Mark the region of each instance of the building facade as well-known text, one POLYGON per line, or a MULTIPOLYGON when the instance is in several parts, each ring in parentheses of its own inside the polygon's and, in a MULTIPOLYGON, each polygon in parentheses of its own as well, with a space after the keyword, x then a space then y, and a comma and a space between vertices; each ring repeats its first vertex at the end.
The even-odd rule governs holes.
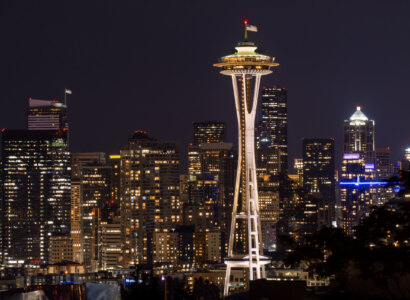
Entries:
POLYGON ((4 264, 9 265, 20 263, 37 264, 49 261, 50 237, 57 235, 70 235, 70 199, 71 161, 67 146, 67 132, 62 130, 55 131, 27 130, 2 130, 2 151, 3 169, 2 176, 4 184, 3 195, 3 246, 4 264))
POLYGON ((344 139, 343 142, 343 153, 359 153, 363 154, 366 163, 375 163, 375 120, 369 120, 366 116, 361 110, 361 106, 357 106, 357 110, 349 119, 344 121, 343 132, 344 139))
POLYGON ((218 143, 225 142, 226 136, 226 122, 210 121, 203 122, 193 122, 193 145, 199 145, 205 143, 218 143))
POLYGON ((30 130, 64 130, 68 131, 67 105, 63 104, 56 100, 42 100, 29 98, 29 105, 27 111, 27 129, 30 130))
POLYGON ((349 120, 344 121, 343 133, 344 137, 343 146, 343 157, 339 183, 340 195, 340 200, 342 211, 342 228, 349 234, 353 234, 355 226, 359 224, 360 220, 366 216, 369 212, 370 207, 377 204, 377 190, 383 183, 377 180, 375 168, 376 159, 375 142, 375 122, 368 119, 366 115, 361 111, 361 107, 358 106, 356 110, 349 120))
POLYGON ((334 138, 329 138, 327 139, 303 139, 303 185, 305 192, 309 193, 316 199, 319 211, 318 212, 318 230, 322 227, 329 227, 335 224, 335 206, 336 202, 335 189, 335 157, 334 138))
POLYGON ((136 131, 129 141, 124 150, 121 150, 121 203, 122 245, 122 249, 125 265, 148 264, 153 264, 153 243, 154 233, 168 233, 180 223, 181 208, 179 196, 179 161, 178 146, 177 142, 160 141, 152 139, 144 131, 136 131))
POLYGON ((99 260, 99 241, 98 234, 100 230, 100 224, 102 220, 102 216, 103 208, 110 204, 111 200, 111 167, 95 165, 96 166, 87 165, 82 168, 81 185, 81 226, 83 257, 83 262, 91 272, 100 269, 99 260))
POLYGON ((288 170, 288 147, 287 126, 288 122, 287 117, 287 90, 284 88, 274 86, 274 87, 262 87, 261 110, 261 120, 258 125, 257 144, 257 149, 272 148, 278 150, 279 162, 277 166, 279 169, 275 171, 279 173, 281 172, 286 173, 288 170))

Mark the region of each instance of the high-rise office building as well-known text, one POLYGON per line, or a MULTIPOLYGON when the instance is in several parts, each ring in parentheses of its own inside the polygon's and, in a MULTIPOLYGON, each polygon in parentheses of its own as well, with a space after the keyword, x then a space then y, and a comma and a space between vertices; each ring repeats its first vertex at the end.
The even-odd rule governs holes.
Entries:
POLYGON ((98 234, 104 208, 110 204, 111 200, 111 167, 107 166, 89 165, 82 168, 81 185, 81 228, 82 236, 83 262, 89 270, 95 271, 99 269, 99 262, 100 260, 98 250, 99 239, 98 234))
POLYGON ((271 148, 279 150, 279 162, 278 167, 280 167, 279 172, 286 173, 288 169, 288 149, 287 126, 287 89, 275 86, 271 88, 263 87, 262 91, 261 110, 261 120, 258 125, 257 144, 257 149, 271 148))
POLYGON ((196 232, 215 230, 221 232, 221 256, 224 257, 228 247, 227 241, 230 216, 229 212, 232 207, 233 199, 234 173, 234 168, 235 154, 231 143, 222 142, 218 143, 202 143, 196 146, 192 145, 188 146, 188 178, 189 193, 188 202, 183 207, 184 225, 194 224, 196 232), (209 225, 204 227, 204 223, 209 225))
POLYGON ((367 163, 365 163, 365 156, 361 153, 345 153, 342 162, 342 166, 339 185, 340 185, 340 199, 342 207, 342 225, 347 234, 354 234, 354 227, 358 225, 361 219, 367 215, 371 206, 376 205, 376 194, 379 183, 376 179, 376 174, 374 171, 374 166, 367 163))
MULTIPOLYGON (((317 205, 315 199, 309 195, 303 195, 301 185, 295 181, 291 180, 289 176, 285 174, 279 177, 280 183, 279 188, 280 200, 279 207, 280 213, 279 220, 276 226, 276 236, 289 235, 299 243, 305 234, 312 233, 317 227, 317 205)), ((277 241, 277 251, 282 252, 286 250, 286 247, 277 241)))
POLYGON ((219 197, 223 197, 218 189, 220 186, 217 175, 205 175, 203 176, 199 175, 192 178, 189 183, 188 186, 189 201, 185 208, 185 212, 188 211, 187 208, 193 210, 192 217, 185 216, 184 220, 190 220, 184 225, 195 225, 195 231, 197 232, 215 230, 221 230, 222 215, 224 206, 220 201, 219 197))
POLYGON ((276 246, 275 242, 276 238, 273 234, 275 231, 275 225, 278 220, 279 214, 279 179, 278 181, 280 166, 280 153, 279 149, 273 148, 259 148, 256 152, 256 162, 257 168, 259 208, 261 227, 261 231, 263 242, 263 249, 270 252, 275 250, 276 246))
POLYGON ((2 130, 2 151, 3 169, 2 176, 4 184, 3 195, 3 245, 4 263, 8 265, 18 263, 27 263, 36 264, 48 262, 49 258, 50 240, 51 236, 69 235, 70 229, 70 197, 71 163, 70 154, 67 149, 67 134, 65 130, 52 131, 32 130, 2 130))
POLYGON ((194 122, 193 125, 194 130, 193 137, 193 145, 199 145, 205 143, 220 143, 225 141, 226 135, 226 122, 208 121, 203 122, 194 122))
POLYGON ((68 131, 67 105, 63 104, 56 100, 45 100, 33 99, 29 98, 29 105, 27 111, 27 129, 30 130, 64 130, 68 131))
POLYGON ((153 233, 168 233, 180 223, 179 175, 178 143, 170 141, 160 141, 152 139, 144 131, 136 131, 130 139, 124 150, 121 150, 121 207, 122 237, 124 264, 153 264, 153 233))
POLYGON ((380 180, 387 180, 395 174, 396 170, 395 166, 391 163, 390 158, 390 149, 391 148, 388 147, 384 148, 376 148, 375 153, 375 162, 374 167, 376 174, 377 178, 380 180))
MULTIPOLYGON (((398 170, 390 161, 390 147, 384 148, 376 148, 375 154, 375 158, 374 171, 376 175, 377 180, 381 182, 387 182, 392 176, 396 175, 398 170)), ((394 197, 393 187, 387 186, 379 186, 376 190, 376 205, 383 205, 389 200, 394 197)), ((368 164, 368 168, 372 166, 371 164, 368 164)))
POLYGON ((343 149, 343 153, 359 153, 363 154, 366 163, 375 163, 375 124, 374 120, 369 120, 366 116, 361 110, 361 106, 357 106, 357 110, 349 119, 344 121, 343 131, 344 131, 343 149))
POLYGON ((335 156, 334 141, 333 137, 328 139, 303 139, 303 185, 305 192, 309 193, 317 200, 318 210, 318 230, 322 227, 330 227, 335 219, 334 213, 335 201, 335 163, 334 154, 335 156))
POLYGON ((283 174, 287 174, 287 159, 288 155, 287 144, 287 93, 286 89, 275 86, 271 88, 263 87, 262 91, 261 110, 261 119, 257 126, 256 143, 256 159, 258 183, 259 203, 259 207, 261 223, 261 230, 263 241, 263 246, 265 251, 274 251, 276 247, 275 227, 279 217, 279 204, 280 200, 279 187, 279 177, 283 174))
POLYGON ((354 233, 354 227, 358 225, 361 219, 369 213, 369 208, 373 205, 377 205, 377 190, 384 183, 377 180, 375 168, 376 159, 375 144, 375 122, 367 118, 361 110, 359 105, 356 111, 349 119, 344 121, 344 125, 343 158, 339 184, 340 188, 340 200, 342 208, 342 225, 345 231, 349 234, 354 233))

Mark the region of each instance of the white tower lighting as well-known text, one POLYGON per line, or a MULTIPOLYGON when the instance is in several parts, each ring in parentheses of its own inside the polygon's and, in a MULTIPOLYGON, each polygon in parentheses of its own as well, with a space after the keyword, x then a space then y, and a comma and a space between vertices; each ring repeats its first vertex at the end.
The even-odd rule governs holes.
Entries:
POLYGON ((273 73, 269 68, 278 66, 271 57, 257 53, 255 43, 247 41, 246 29, 249 25, 245 19, 245 41, 237 44, 235 53, 221 58, 214 66, 221 68, 221 74, 231 76, 238 122, 238 134, 239 144, 238 163, 235 186, 235 190, 227 257, 225 261, 226 269, 224 292, 225 296, 229 294, 231 268, 238 268, 248 269, 249 280, 260 279, 266 277, 264 266, 270 262, 269 258, 263 256, 258 201, 258 195, 255 158, 254 130, 255 118, 261 76, 273 73), (240 239, 246 241, 239 250, 234 244, 240 239), (238 228, 243 236, 238 238, 238 228))

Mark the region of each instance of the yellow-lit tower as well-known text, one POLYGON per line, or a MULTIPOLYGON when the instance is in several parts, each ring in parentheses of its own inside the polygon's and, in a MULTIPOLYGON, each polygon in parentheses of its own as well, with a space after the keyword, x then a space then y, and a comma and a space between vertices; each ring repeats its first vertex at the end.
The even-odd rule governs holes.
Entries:
POLYGON ((232 215, 227 258, 225 259, 226 271, 224 295, 229 294, 231 268, 243 268, 249 270, 247 280, 266 278, 264 266, 271 261, 263 255, 258 202, 258 194, 255 159, 254 127, 261 76, 272 73, 271 68, 279 65, 271 57, 257 53, 255 43, 247 41, 247 31, 257 31, 256 27, 251 25, 245 19, 245 41, 237 44, 235 53, 223 57, 213 66, 221 68, 222 75, 231 76, 238 122, 238 137, 239 141, 238 162, 232 215))

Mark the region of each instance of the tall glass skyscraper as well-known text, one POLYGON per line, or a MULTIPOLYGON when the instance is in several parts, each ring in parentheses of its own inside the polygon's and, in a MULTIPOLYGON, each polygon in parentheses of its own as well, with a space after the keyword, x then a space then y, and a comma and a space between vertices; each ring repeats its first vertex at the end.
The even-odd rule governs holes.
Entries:
POLYGON ((281 168, 277 172, 287 173, 288 163, 287 161, 288 157, 287 119, 287 89, 274 86, 273 88, 263 87, 262 92, 262 96, 261 107, 262 111, 261 120, 258 125, 257 144, 257 149, 278 149, 280 162, 277 166, 281 168))
POLYGON ((261 119, 257 126, 256 143, 256 159, 258 182, 259 202, 259 206, 261 217, 261 229, 262 233, 264 250, 274 251, 276 246, 276 233, 275 225, 278 220, 279 214, 280 199, 279 190, 279 178, 281 174, 287 174, 287 159, 288 155, 287 144, 287 89, 274 86, 275 87, 263 87, 262 91, 261 110, 261 119))
POLYGON ((88 165, 82 168, 81 187, 81 224, 83 260, 84 263, 90 271, 97 271, 100 266, 98 264, 99 260, 98 237, 99 225, 103 218, 103 212, 111 201, 111 167, 109 166, 88 165))
POLYGON ((71 165, 70 154, 67 149, 67 130, 49 131, 37 130, 33 131, 25 130, 2 130, 2 151, 3 169, 2 176, 4 184, 3 195, 3 247, 4 261, 5 265, 26 264, 38 264, 48 262, 49 258, 50 237, 57 235, 70 235, 70 195, 71 165))
POLYGON ((344 130, 343 153, 342 167, 340 177, 340 198, 342 209, 342 223, 341 225, 348 234, 354 233, 354 227, 358 225, 361 219, 367 215, 371 206, 377 204, 377 190, 383 183, 376 180, 375 159, 375 122, 368 119, 362 111, 359 105, 356 110, 349 120, 345 120, 343 130, 344 130))
POLYGON ((344 131, 343 149, 343 153, 361 153, 364 157, 365 163, 375 163, 375 120, 369 120, 361 110, 361 106, 357 106, 357 109, 354 113, 349 119, 344 121, 343 131, 344 131))

